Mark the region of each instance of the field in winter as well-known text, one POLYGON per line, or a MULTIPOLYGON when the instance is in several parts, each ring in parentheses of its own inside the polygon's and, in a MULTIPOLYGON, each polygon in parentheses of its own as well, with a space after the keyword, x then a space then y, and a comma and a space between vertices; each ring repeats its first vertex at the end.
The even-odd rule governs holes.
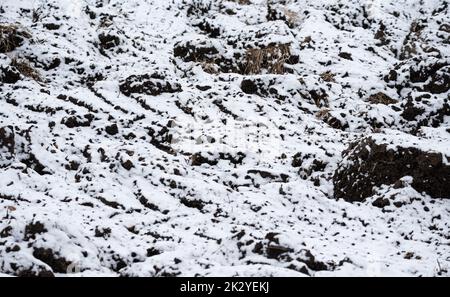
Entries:
POLYGON ((444 0, 33 0, 0 0, 0 276, 370 276, 450 276, 450 1, 444 0))

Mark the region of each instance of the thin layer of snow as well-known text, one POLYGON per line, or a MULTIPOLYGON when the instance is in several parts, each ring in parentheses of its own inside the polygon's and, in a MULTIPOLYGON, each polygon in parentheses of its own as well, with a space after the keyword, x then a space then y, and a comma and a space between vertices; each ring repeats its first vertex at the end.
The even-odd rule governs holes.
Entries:
MULTIPOLYGON (((437 276, 450 274, 450 200, 434 200, 410 187, 397 189, 387 186, 365 202, 352 204, 333 198, 332 175, 349 143, 369 135, 381 141, 450 154, 449 117, 444 118, 439 127, 422 127, 420 135, 413 136, 398 112, 383 104, 370 104, 361 98, 382 91, 398 101, 407 96, 388 86, 382 77, 400 61, 392 49, 400 49, 413 21, 428 16, 443 1, 349 1, 336 13, 342 1, 310 0, 289 2, 286 7, 300 15, 293 29, 282 21, 267 21, 267 2, 259 0, 243 6, 234 1, 213 1, 207 16, 222 28, 224 37, 210 38, 195 25, 201 18, 187 14, 188 5, 203 1, 159 0, 96 1, 92 0, 3 0, 0 4, 0 23, 20 23, 33 34, 33 39, 11 53, 1 55, 0 66, 9 64, 12 57, 26 57, 34 63, 46 81, 41 83, 25 78, 12 85, 0 85, 0 127, 14 126, 18 147, 23 146, 13 163, 0 170, 0 231, 11 226, 10 235, 0 239, 0 273, 15 275, 20 270, 52 269, 48 263, 34 254, 37 248, 50 249, 57 258, 71 263, 68 271, 73 276, 131 275, 136 276, 305 276, 305 271, 314 276, 437 276), (196 62, 186 62, 174 57, 173 47, 181 41, 206 41, 227 58, 243 51, 226 41, 251 36, 260 31, 267 33, 260 43, 291 43, 293 52, 300 60, 287 75, 260 74, 247 76, 230 73, 208 74, 196 62), (183 92, 153 96, 138 94, 128 97, 119 91, 119 82, 131 75, 162 72, 181 84, 183 92), (323 109, 307 99, 308 90, 326 90, 329 113, 348 122, 348 129, 334 129, 315 114, 323 109), (243 79, 275 80, 274 88, 287 99, 243 93, 240 86, 243 79), (266 244, 269 233, 277 233, 278 244, 290 250, 291 259, 275 259, 257 251, 257 243, 266 244), (217 161, 221 153, 233 156, 246 155, 241 164, 233 164, 224 157, 215 165, 192 166, 191 156, 197 153, 217 161), (149 130, 172 135, 170 143, 176 154, 170 154, 153 145, 149 130), (98 45, 100 32, 120 36, 120 45, 102 54, 98 45), (400 208, 393 206, 384 211, 371 205, 374 198, 393 196, 407 203, 400 208), (69 128, 62 122, 68 116, 94 115, 90 127, 69 128), (381 21, 388 27, 392 44, 380 47, 373 37, 381 21), (32 152, 49 174, 41 174, 24 164, 20 155, 32 152), (310 250, 316 260, 327 264, 328 270, 305 269, 304 250, 310 250), (27 239, 26 226, 41 222, 47 230, 27 239), (292 167, 292 159, 298 152, 308 156, 300 168, 292 167), (364 29, 360 19, 363 6, 374 24, 364 29), (328 70, 335 74, 335 82, 324 82, 320 75, 328 70), (97 74, 104 76, 90 87, 82 80, 97 74), (120 133, 110 136, 104 129, 116 123, 120 133), (55 57, 61 60, 60 67, 43 70, 55 57), (316 159, 326 164, 323 171, 311 170, 316 159), (48 22, 62 25, 58 31, 44 29, 48 22), (386 124, 377 130, 370 124, 371 120, 386 124), (341 52, 351 53, 352 60, 338 58, 341 52), (35 23, 31 15, 34 8, 41 14, 35 23), (122 164, 129 159, 134 167, 127 171, 122 164), (97 15, 94 20, 89 17, 86 7, 97 15), (69 170, 71 162, 79 164, 78 168, 69 170), (308 46, 303 43, 308 36, 312 40, 308 46), (202 92, 197 86, 210 86, 202 92)), ((448 92, 431 97, 436 102, 432 109, 448 99, 448 92)), ((444 57, 450 55, 450 47, 434 42, 444 57)), ((430 31, 435 33, 438 25, 432 22, 430 31)))

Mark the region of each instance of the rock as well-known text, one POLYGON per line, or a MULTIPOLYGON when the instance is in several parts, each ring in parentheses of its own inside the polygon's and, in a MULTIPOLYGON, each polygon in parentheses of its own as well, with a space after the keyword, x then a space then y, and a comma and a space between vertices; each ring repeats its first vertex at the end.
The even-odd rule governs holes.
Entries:
POLYGON ((208 164, 212 166, 216 165, 218 164, 218 160, 214 159, 210 159, 207 157, 205 157, 199 152, 200 153, 196 153, 191 156, 191 165, 194 166, 200 166, 203 164, 208 164))
POLYGON ((121 164, 123 167, 124 168, 129 171, 130 170, 134 167, 134 165, 131 160, 126 159, 128 160, 124 161, 122 161, 121 164))
POLYGON ((96 19, 97 15, 94 11, 93 12, 89 6, 86 6, 84 10, 84 12, 88 15, 91 20, 92 20, 96 19))
POLYGON ((245 154, 241 152, 236 152, 238 153, 219 153, 219 157, 221 160, 225 160, 230 162, 231 164, 236 165, 242 165, 242 163, 246 156, 245 154))
POLYGON ((412 187, 419 192, 423 192, 435 198, 450 198, 450 167, 444 160, 445 157, 449 161, 450 157, 439 152, 423 151, 411 145, 400 143, 396 148, 392 148, 399 140, 395 138, 392 139, 394 144, 383 141, 376 141, 373 137, 369 136, 358 142, 351 144, 349 148, 343 153, 344 159, 340 164, 334 174, 333 180, 334 184, 334 194, 336 198, 342 198, 347 201, 351 202, 356 201, 362 201, 373 194, 373 187, 393 184, 406 175, 413 177, 412 187))
POLYGON ((43 66, 46 71, 52 70, 60 66, 61 64, 61 59, 59 58, 55 58, 50 61, 43 63, 43 66))
POLYGON ((5 127, 0 127, 0 168, 2 168, 10 165, 12 162, 14 158, 15 152, 15 141, 14 128, 11 126, 7 126, 5 127))
POLYGON ((247 174, 255 175, 258 175, 262 177, 263 178, 274 179, 278 178, 278 175, 273 174, 267 171, 259 170, 249 170, 248 169, 247 174))
POLYGON ((428 93, 423 95, 414 97, 410 96, 403 101, 400 106, 394 105, 393 107, 399 108, 396 110, 401 112, 402 119, 408 120, 407 121, 406 125, 412 134, 416 135, 422 127, 432 127, 436 128, 441 126, 445 122, 447 117, 450 116, 450 106, 447 100, 439 101, 433 98, 428 93))
POLYGON ((242 163, 246 156, 245 154, 241 152, 233 153, 219 153, 218 156, 212 155, 214 154, 208 153, 202 154, 201 152, 197 152, 191 156, 191 165, 194 166, 200 166, 203 164, 207 164, 211 166, 213 166, 217 165, 220 160, 225 160, 230 162, 231 164, 236 165, 242 165, 242 163))
POLYGON ((420 44, 422 31, 426 28, 427 24, 422 20, 419 19, 412 22, 409 32, 403 41, 403 45, 400 50, 399 59, 402 60, 406 60, 412 58, 416 56, 420 53, 420 44))
POLYGON ((350 60, 352 61, 353 59, 351 54, 346 52, 341 52, 340 54, 339 52, 339 57, 344 58, 342 59, 350 60))
POLYGON ((151 247, 153 248, 148 248, 147 251, 146 255, 147 257, 151 257, 156 256, 161 254, 161 250, 160 252, 158 249, 151 247))
POLYGON ((410 79, 412 83, 425 83, 429 81, 427 84, 423 85, 423 90, 435 94, 439 94, 444 93, 450 90, 450 65, 445 61, 441 61, 439 60, 435 61, 431 60, 431 62, 423 63, 419 63, 419 65, 415 65, 411 66, 410 71, 410 79))
POLYGON ((311 251, 306 249, 302 249, 298 258, 297 257, 297 261, 301 262, 307 265, 308 268, 314 271, 319 271, 328 270, 328 265, 320 261, 316 260, 315 256, 311 253, 311 251))
POLYGON ((143 193, 137 193, 136 196, 141 204, 145 207, 154 211, 160 211, 159 207, 156 205, 150 202, 146 197, 141 194, 143 193))
POLYGON ((408 259, 409 260, 413 258, 414 257, 414 253, 412 252, 407 252, 404 257, 404 259, 408 259))
POLYGON ((201 211, 204 208, 205 204, 203 201, 196 199, 188 199, 184 197, 180 199, 180 203, 181 203, 187 207, 192 208, 193 208, 197 209, 201 211))
POLYGON ((206 19, 202 19, 202 21, 197 23, 193 24, 196 28, 197 27, 205 33, 210 37, 212 38, 216 38, 220 36, 221 32, 221 28, 220 23, 218 24, 216 24, 211 21, 206 19))
POLYGON ((439 28, 439 30, 447 33, 450 33, 450 24, 442 24, 439 28))
MULTIPOLYGON (((243 79, 240 86, 241 90, 245 93, 259 96, 265 98, 271 98, 276 100, 283 101, 287 100, 292 97, 300 95, 302 87, 301 82, 297 79, 293 77, 271 77, 267 78, 258 76, 260 77, 250 77, 243 79)), ((308 98, 312 101, 314 99, 308 98)))
POLYGON ((44 225, 41 222, 37 221, 39 222, 35 222, 28 224, 25 228, 25 236, 24 234, 25 240, 34 239, 35 239, 37 234, 41 234, 47 232, 47 230, 44 225))
POLYGON ((54 276, 53 272, 50 271, 45 268, 46 267, 41 266, 35 267, 37 266, 27 269, 20 269, 14 274, 18 277, 23 277, 27 278, 32 277, 40 277, 38 278, 47 277, 54 277, 54 276))
POLYGON ((9 84, 13 84, 15 83, 21 79, 21 75, 19 71, 14 67, 11 66, 3 67, 0 66, 0 81, 3 83, 9 84))
POLYGON ((325 90, 321 89, 317 90, 311 90, 310 89, 309 94, 311 98, 314 102, 316 106, 320 107, 327 106, 328 104, 328 99, 329 95, 327 94, 325 90))
POLYGON ((389 44, 390 40, 387 39, 386 28, 386 27, 381 21, 380 24, 379 28, 374 37, 374 39, 376 39, 380 41, 375 44, 378 46, 380 46, 389 44))
POLYGON ((4 238, 8 237, 12 235, 13 228, 10 226, 5 227, 1 232, 0 230, 0 238, 4 238))
POLYGON ((211 45, 207 45, 206 42, 197 42, 197 44, 190 42, 184 43, 179 43, 175 45, 174 50, 174 56, 182 58, 184 62, 199 61, 205 61, 214 59, 219 52, 215 47, 211 45))
POLYGON ((393 104, 397 103, 397 101, 393 99, 384 93, 383 92, 379 92, 370 96, 369 97, 369 102, 373 104, 382 104, 386 105, 393 104))
POLYGON ((187 16, 202 16, 211 11, 213 4, 212 2, 208 1, 189 1, 191 2, 186 2, 187 4, 187 16))
POLYGON ((385 78, 383 78, 386 83, 393 81, 396 81, 398 78, 398 73, 397 71, 392 69, 392 70, 388 71, 390 72, 383 77, 385 78))
POLYGON ((65 167, 67 170, 76 171, 79 169, 80 165, 81 164, 76 161, 73 160, 69 162, 69 163, 65 165, 65 167))
POLYGON ((109 228, 102 228, 96 227, 94 236, 96 237, 100 237, 106 239, 110 237, 111 233, 112 230, 109 228))
POLYGON ((404 88, 411 88, 420 92, 427 92, 433 94, 444 94, 450 90, 450 65, 448 59, 446 59, 435 57, 418 56, 396 64, 394 68, 389 71, 389 73, 384 76, 384 81, 387 82, 389 87, 395 87, 399 91, 404 88))
POLYGON ((418 60, 413 60, 419 62, 419 63, 418 63, 410 67, 409 72, 410 77, 410 81, 413 83, 421 83, 425 82, 434 74, 440 69, 444 67, 444 66, 448 66, 448 64, 441 62, 435 61, 437 62, 420 63, 421 62, 418 60))
POLYGON ((256 94, 258 90, 258 88, 254 81, 253 80, 245 79, 244 79, 241 84, 241 89, 244 93, 249 94, 256 94))
POLYGON ((213 87, 209 86, 204 86, 196 85, 196 88, 201 91, 207 91, 211 89, 213 87))
POLYGON ((127 78, 121 82, 120 86, 120 90, 124 95, 129 96, 134 93, 143 94, 154 96, 159 95, 163 93, 174 93, 182 91, 181 85, 176 82, 172 81, 168 81, 165 76, 157 73, 151 75, 147 74, 141 75, 133 75, 127 78))
POLYGON ((26 158, 21 157, 20 161, 27 166, 27 168, 31 169, 38 173, 40 175, 48 175, 53 173, 47 168, 47 167, 43 165, 39 159, 30 151, 29 151, 25 153, 26 157, 26 158))
POLYGON ((273 232, 266 233, 265 240, 256 243, 254 247, 253 252, 258 254, 263 255, 270 259, 278 259, 288 253, 293 252, 293 249, 285 246, 281 246, 278 238, 279 233, 273 232))
POLYGON ((431 93, 435 94, 439 94, 444 93, 450 90, 450 66, 446 66, 437 71, 431 75, 431 79, 429 83, 424 86, 424 90, 431 93))
POLYGON ((301 153, 296 153, 292 158, 291 166, 295 168, 301 167, 303 163, 303 159, 306 157, 301 153))
POLYGON ((84 127, 89 127, 91 124, 94 118, 95 117, 91 114, 87 114, 82 117, 80 116, 72 116, 64 117, 60 123, 65 125, 69 128, 84 127))
POLYGON ((421 107, 417 107, 415 103, 415 102, 410 99, 408 100, 407 100, 405 104, 402 104, 403 110, 403 111, 401 114, 402 117, 407 120, 410 121, 416 120, 417 117, 421 115, 425 112, 425 109, 421 107))
POLYGON ((384 208, 385 206, 389 206, 390 204, 390 203, 389 199, 383 198, 381 197, 377 199, 371 204, 374 206, 380 208, 384 208))
POLYGON ((181 59, 185 62, 196 62, 200 63, 204 71, 210 73, 219 72, 228 73, 232 72, 236 73, 240 73, 240 65, 231 59, 227 58, 220 54, 224 50, 216 44, 203 40, 193 40, 189 41, 176 43, 174 47, 174 56, 181 59))
POLYGON ((272 259, 276 259, 280 257, 283 254, 294 251, 292 249, 278 245, 273 244, 269 244, 266 249, 266 253, 268 258, 272 259))
POLYGON ((105 131, 110 135, 115 135, 119 132, 118 130, 118 126, 115 124, 105 127, 105 131))
POLYGON ((47 23, 42 25, 48 30, 57 30, 62 26, 59 24, 51 23, 47 23))

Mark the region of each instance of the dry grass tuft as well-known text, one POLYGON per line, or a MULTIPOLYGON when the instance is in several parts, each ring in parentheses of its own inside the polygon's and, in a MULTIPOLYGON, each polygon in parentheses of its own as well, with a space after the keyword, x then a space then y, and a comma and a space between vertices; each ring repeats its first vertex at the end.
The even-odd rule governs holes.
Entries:
POLYGON ((218 74, 219 72, 219 68, 214 62, 210 61, 203 61, 200 63, 202 68, 206 73, 213 74, 218 74))
POLYGON ((295 12, 291 10, 287 9, 285 9, 284 12, 285 17, 289 27, 293 28, 298 21, 299 19, 298 13, 295 12))
POLYGON ((369 97, 369 102, 373 104, 382 104, 386 105, 393 104, 397 103, 397 101, 393 99, 384 93, 380 92, 379 92, 375 94, 374 94, 369 97))
POLYGON ((281 74, 285 73, 285 64, 287 60, 291 57, 290 44, 275 44, 277 45, 272 45, 262 48, 252 48, 247 50, 246 55, 246 61, 245 74, 260 74, 262 69, 267 69, 269 73, 276 74, 281 74))
POLYGON ((335 74, 331 73, 333 72, 327 71, 321 74, 320 75, 321 78, 326 82, 335 82, 335 74))
POLYGON ((31 34, 22 28, 17 25, 13 24, 0 24, 0 53, 6 53, 11 51, 22 44, 24 39, 31 38, 31 34))
POLYGON ((107 28, 111 27, 114 23, 113 18, 109 16, 105 16, 107 17, 102 17, 99 24, 99 28, 107 28))
POLYGON ((23 76, 28 77, 38 82, 42 82, 43 81, 42 77, 38 71, 34 68, 28 60, 24 59, 20 59, 14 58, 11 62, 11 66, 15 67, 23 76))
POLYGON ((330 115, 330 110, 327 108, 322 108, 321 110, 316 113, 316 118, 323 120, 328 118, 330 115))

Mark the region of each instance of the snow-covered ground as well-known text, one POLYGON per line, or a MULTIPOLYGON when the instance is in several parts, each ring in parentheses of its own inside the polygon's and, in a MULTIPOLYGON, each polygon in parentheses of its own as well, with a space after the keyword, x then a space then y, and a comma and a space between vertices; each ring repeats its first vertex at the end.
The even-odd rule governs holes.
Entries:
POLYGON ((450 276, 450 30, 450 9, 448 0, 233 0, 0 0, 0 25, 13 24, 25 32, 22 42, 14 48, 0 52, 0 275, 140 276, 450 276), (347 150, 350 144, 368 138, 367 154, 379 149, 382 153, 367 158, 356 155, 365 149, 347 150), (20 67, 20 61, 34 69, 34 76, 20 67), (357 195, 351 193, 347 185, 358 184, 357 195), (20 71, 20 78, 7 81, 14 76, 8 71, 20 71), (281 70, 273 63, 282 55, 281 70), (406 153, 415 157, 400 162, 406 153), (364 169, 372 161, 373 169, 364 169))

